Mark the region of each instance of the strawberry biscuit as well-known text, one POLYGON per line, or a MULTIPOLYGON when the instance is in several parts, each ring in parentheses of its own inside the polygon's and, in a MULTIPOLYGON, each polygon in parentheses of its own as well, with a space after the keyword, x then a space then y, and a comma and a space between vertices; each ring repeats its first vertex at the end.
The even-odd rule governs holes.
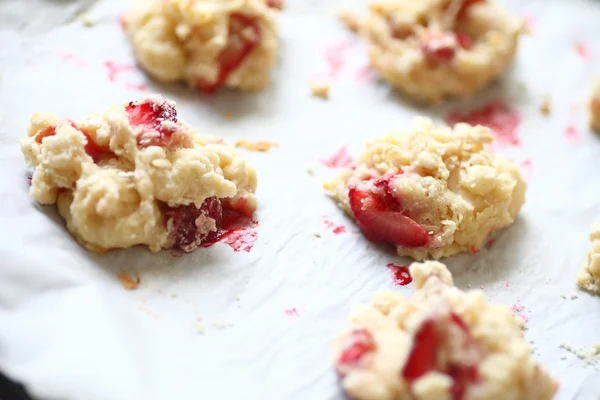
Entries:
POLYGON ((216 235, 224 219, 251 215, 256 207, 254 194, 256 187, 255 170, 247 164, 234 149, 213 138, 202 136, 178 118, 174 103, 154 94, 140 101, 114 106, 104 113, 91 116, 78 121, 59 119, 48 113, 34 113, 28 128, 28 136, 20 142, 27 163, 35 168, 30 189, 30 196, 42 204, 57 204, 59 213, 66 221, 68 230, 89 250, 100 252, 116 248, 125 248, 140 244, 148 246, 153 253, 162 249, 175 249, 189 252, 216 235))
POLYGON ((416 293, 408 299, 398 292, 377 293, 370 305, 357 307, 352 313, 348 326, 334 343, 334 363, 344 389, 350 398, 365 400, 409 399, 422 400, 548 400, 553 398, 559 385, 532 358, 530 345, 524 338, 521 320, 514 317, 507 307, 489 304, 482 290, 463 292, 454 286, 451 274, 443 264, 433 261, 422 263, 414 263, 409 267, 416 286, 416 293))
POLYGON ((209 94, 221 86, 240 90, 253 91, 261 90, 268 85, 270 70, 276 59, 278 48, 275 18, 278 2, 267 2, 261 0, 137 0, 132 11, 125 19, 126 30, 139 63, 153 78, 163 82, 183 81, 209 94))
POLYGON ((493 138, 488 128, 460 123, 453 128, 435 127, 429 118, 417 118, 411 130, 389 134, 383 138, 374 140, 367 144, 365 153, 360 156, 355 165, 344 171, 325 187, 343 209, 353 216, 364 235, 371 240, 396 246, 398 255, 420 259, 446 257, 457 253, 478 251, 490 234, 513 223, 518 212, 525 200, 526 184, 516 164, 484 150, 484 145, 492 142, 493 138))
POLYGON ((374 0, 369 3, 370 15, 360 22, 360 34, 369 41, 369 56, 372 67, 395 88, 414 98, 434 104, 450 96, 467 96, 480 89, 503 73, 514 58, 520 34, 524 32, 526 26, 523 19, 515 17, 493 2, 485 0, 374 0))
POLYGON ((590 128, 600 133, 600 76, 593 85, 591 98, 589 106, 590 118, 590 128))
POLYGON ((579 272, 577 279, 578 286, 583 289, 593 293, 600 294, 600 224, 596 224, 592 226, 592 230, 590 234, 590 239, 592 242, 592 248, 588 253, 587 260, 579 272))

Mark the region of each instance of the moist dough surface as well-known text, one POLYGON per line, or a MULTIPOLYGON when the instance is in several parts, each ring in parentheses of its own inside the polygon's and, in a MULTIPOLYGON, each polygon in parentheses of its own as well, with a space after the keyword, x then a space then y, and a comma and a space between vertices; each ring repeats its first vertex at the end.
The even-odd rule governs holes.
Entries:
POLYGON ((482 290, 464 292, 453 286, 452 276, 445 266, 438 262, 430 261, 423 263, 414 263, 409 267, 417 290, 410 299, 397 292, 385 292, 376 294, 371 304, 358 306, 353 310, 347 326, 334 342, 333 359, 344 390, 352 399, 479 400, 545 400, 552 399, 559 385, 532 358, 530 345, 524 337, 521 320, 512 315, 507 307, 489 304, 482 290))
POLYGON ((270 70, 276 60, 278 47, 275 18, 277 11, 263 0, 137 0, 125 20, 127 33, 139 64, 154 78, 163 82, 183 81, 206 92, 211 92, 222 86, 240 90, 255 91, 264 89, 269 83, 270 70))
POLYGON ((487 127, 458 123, 454 128, 435 127, 429 118, 416 118, 412 128, 406 131, 395 132, 367 143, 365 151, 350 168, 346 169, 325 186, 341 207, 352 216, 367 238, 377 242, 390 243, 396 246, 398 255, 420 259, 446 257, 457 253, 478 251, 491 233, 512 224, 525 199, 526 184, 516 164, 483 148, 494 140, 487 127))
POLYGON ((577 276, 577 283, 579 287, 590 292, 600 294, 600 224, 596 224, 591 227, 590 240, 592 243, 592 248, 588 253, 586 262, 582 267, 577 276))
POLYGON ((30 196, 42 204, 56 204, 71 233, 90 250, 100 252, 115 248, 125 248, 139 244, 146 245, 154 252, 164 248, 174 248, 190 252, 218 230, 224 210, 233 210, 250 216, 255 208, 256 173, 233 148, 210 136, 203 136, 177 117, 175 103, 155 95, 137 102, 115 105, 105 112, 76 121, 60 119, 49 113, 35 113, 31 118, 27 137, 20 141, 27 164, 35 168, 30 189, 30 196))
POLYGON ((416 99, 436 104, 449 96, 467 96, 480 89, 502 74, 514 59, 519 37, 526 29, 525 21, 512 15, 493 1, 471 0, 376 0, 369 2, 369 15, 360 22, 360 33, 369 43, 369 56, 372 67, 395 88, 416 99))

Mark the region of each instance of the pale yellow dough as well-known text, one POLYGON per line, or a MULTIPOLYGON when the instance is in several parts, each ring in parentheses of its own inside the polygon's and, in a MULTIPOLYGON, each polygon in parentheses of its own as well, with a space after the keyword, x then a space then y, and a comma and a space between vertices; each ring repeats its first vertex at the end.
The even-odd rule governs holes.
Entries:
POLYGON ((493 1, 488 1, 472 4, 460 15, 459 11, 464 0, 374 0, 369 3, 369 15, 360 23, 360 33, 369 43, 368 53, 372 67, 395 88, 416 99, 435 104, 450 96, 466 96, 482 88, 502 74, 514 59, 520 34, 526 31, 525 20, 512 15, 493 1), (448 46, 455 54, 449 62, 433 62, 423 50, 425 42, 435 46, 448 46), (456 34, 468 35, 473 46, 469 49, 461 45, 456 34), (429 42, 427 38, 435 35, 442 39, 429 42))
POLYGON ((600 294, 600 224, 596 224, 591 227, 590 240, 592 243, 592 248, 588 253, 586 262, 582 267, 577 276, 577 283, 579 287, 590 292, 600 294))
POLYGON ((429 118, 416 118, 412 128, 406 131, 394 132, 382 138, 367 143, 365 152, 358 157, 354 166, 346 169, 324 186, 346 212, 353 215, 348 196, 350 186, 373 191, 373 180, 382 177, 393 176, 392 191, 402 204, 405 214, 419 224, 430 234, 431 240, 426 247, 407 247, 397 246, 397 254, 420 260, 427 258, 440 258, 463 252, 476 252, 481 248, 490 234, 513 223, 517 214, 525 200, 526 184, 517 165, 503 157, 494 154, 484 149, 484 145, 492 142, 493 138, 488 128, 460 123, 453 128, 445 127, 435 127, 429 118))
POLYGON ((558 385, 532 357, 530 345, 523 335, 522 320, 515 318, 507 307, 490 304, 482 290, 464 292, 454 286, 451 274, 443 264, 433 261, 413 264, 409 267, 417 291, 410 299, 398 292, 384 292, 376 294, 371 304, 358 306, 352 312, 348 325, 335 341, 333 351, 334 364, 342 379, 343 388, 351 398, 365 400, 393 400, 402 399, 425 400, 451 400, 455 397, 449 392, 455 380, 448 371, 454 366, 476 368, 477 378, 467 384, 461 400, 548 400, 554 398, 558 385), (426 363, 423 353, 434 354, 435 368, 423 369, 421 376, 410 376, 406 370, 414 372, 414 364, 409 364, 412 352, 419 347, 423 356, 415 357, 422 365, 426 363), (434 345, 424 337, 432 334, 426 324, 434 324, 437 334, 434 345), (465 325, 464 329, 452 321, 457 315, 465 325))
MULTIPOLYGON (((157 119, 161 129, 170 133, 170 140, 163 146, 150 144, 160 134, 155 130, 130 124, 126 103, 112 106, 107 112, 75 121, 55 118, 51 113, 36 113, 32 116, 27 137, 20 141, 27 164, 35 168, 30 189, 30 196, 44 205, 56 204, 69 229, 77 239, 90 250, 100 252, 116 248, 125 248, 140 244, 148 246, 152 252, 173 247, 177 233, 165 210, 177 210, 179 206, 195 205, 199 209, 207 198, 215 198, 248 214, 256 208, 255 191, 257 184, 255 170, 245 162, 237 151, 214 138, 198 135, 194 129, 180 120, 157 119), (90 139, 101 154, 96 160, 85 150, 90 139)), ((175 110, 175 103, 155 95, 128 106, 144 104, 155 110, 175 110)), ((215 222, 207 213, 201 213, 195 221, 199 236, 216 230, 215 222)), ((193 245, 182 250, 193 250, 193 245)))
POLYGON ((592 92, 589 106, 590 118, 589 120, 590 128, 600 133, 600 77, 598 77, 595 82, 592 88, 592 92))
POLYGON ((220 68, 219 59, 226 48, 240 48, 240 37, 232 37, 230 26, 235 15, 253 20, 260 31, 258 37, 252 29, 244 29, 240 35, 258 43, 228 77, 222 85, 234 89, 249 91, 261 90, 267 86, 270 80, 270 71, 277 57, 278 43, 275 18, 277 11, 267 6, 264 0, 136 0, 133 9, 126 17, 126 31, 133 46, 136 58, 141 66, 154 78, 163 82, 172 82, 183 81, 194 87, 198 86, 199 81, 214 82, 217 78, 220 68))

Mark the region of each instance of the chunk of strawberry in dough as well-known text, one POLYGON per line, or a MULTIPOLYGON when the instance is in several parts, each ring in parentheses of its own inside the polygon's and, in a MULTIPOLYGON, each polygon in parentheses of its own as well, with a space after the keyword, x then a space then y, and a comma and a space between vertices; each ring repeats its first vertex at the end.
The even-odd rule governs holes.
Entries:
POLYGON ((167 144, 172 134, 171 130, 164 126, 163 122, 168 121, 175 123, 177 122, 177 112, 175 108, 167 102, 155 102, 147 101, 140 103, 130 102, 126 107, 130 124, 134 127, 140 127, 144 128, 138 134, 138 144, 143 147, 153 145, 157 145, 161 146, 167 144))
POLYGON ((199 209, 193 204, 169 208, 165 212, 167 228, 174 241, 172 248, 186 252, 190 252, 216 235, 222 225, 223 213, 221 202, 218 198, 212 197, 205 200, 199 209))
POLYGON ((248 16, 241 14, 232 14, 229 23, 229 41, 226 48, 220 54, 217 61, 219 65, 219 69, 217 77, 213 83, 202 79, 197 81, 196 85, 199 89, 208 94, 213 92, 227 80, 231 73, 237 69, 256 46, 259 42, 261 37, 261 29, 256 20, 248 16))
POLYGON ((430 237, 423 227, 411 219, 400 212, 388 209, 381 195, 368 191, 360 190, 352 186, 349 190, 349 199, 350 205, 358 226, 369 240, 376 242, 390 243, 395 245, 409 247, 417 247, 426 246, 430 241, 430 237))
POLYGON ((433 33, 429 32, 422 37, 419 44, 420 48, 426 59, 432 62, 445 63, 451 62, 454 58, 457 50, 457 46, 458 42, 455 33, 433 33))
POLYGON ((437 371, 449 375, 453 381, 451 392, 453 400, 462 400, 466 393, 468 386, 478 381, 478 370, 474 359, 455 360, 449 359, 442 361, 439 355, 448 340, 449 330, 453 325, 460 329, 453 334, 463 334, 459 342, 462 346, 462 350, 471 354, 479 354, 480 350, 471 335, 468 327, 459 315, 454 312, 441 316, 435 316, 424 320, 414 336, 414 344, 402 371, 402 375, 407 381, 412 382, 431 371, 437 371))

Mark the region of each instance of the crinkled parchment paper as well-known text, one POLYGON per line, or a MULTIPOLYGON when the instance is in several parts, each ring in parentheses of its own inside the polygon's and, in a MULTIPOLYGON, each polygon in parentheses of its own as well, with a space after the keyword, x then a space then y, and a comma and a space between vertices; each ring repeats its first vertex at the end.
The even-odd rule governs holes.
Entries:
POLYGON ((516 12, 530 17, 532 34, 523 38, 515 66, 504 79, 472 99, 424 109, 396 95, 385 85, 364 78, 365 47, 337 22, 336 11, 360 2, 292 0, 280 16, 282 52, 271 87, 261 94, 242 94, 221 90, 210 98, 180 86, 163 86, 150 81, 138 70, 125 70, 109 81, 105 62, 129 65, 134 61, 116 18, 131 5, 125 1, 54 1, 0 0, 0 351, 0 368, 41 398, 101 400, 164 399, 342 399, 330 362, 329 347, 334 334, 342 327, 352 306, 369 300, 375 291, 394 288, 409 294, 414 288, 395 286, 386 263, 408 264, 385 248, 368 243, 321 189, 321 183, 335 172, 318 162, 345 144, 356 155, 367 140, 396 127, 407 127, 415 114, 430 114, 440 120, 452 109, 464 110, 500 98, 516 109, 524 119, 517 130, 522 146, 504 146, 497 150, 524 164, 530 185, 527 202, 515 224, 497 236, 494 245, 477 253, 446 259, 461 289, 483 287, 492 301, 510 306, 528 318, 526 336, 534 343, 535 355, 561 383, 558 399, 572 399, 579 390, 581 399, 599 398, 598 390, 581 388, 584 380, 600 371, 560 347, 561 342, 588 351, 600 338, 600 299, 576 290, 574 275, 584 261, 590 224, 600 221, 600 137, 588 131, 584 106, 595 69, 600 74, 600 2, 589 0, 554 0, 506 1, 516 12), (223 243, 180 257, 164 252, 153 254, 138 248, 96 256, 75 243, 54 210, 30 201, 22 154, 17 143, 34 111, 49 111, 76 119, 119 102, 137 99, 150 92, 159 92, 177 101, 180 117, 204 132, 221 136, 230 142, 268 140, 281 144, 267 153, 244 152, 259 171, 258 239, 250 252, 235 252, 223 243), (329 102, 310 97, 309 80, 329 72, 325 53, 334 49, 343 66, 333 81, 329 102), (126 272, 141 279, 138 290, 125 291, 115 273, 126 272), (323 221, 323 217, 346 226, 346 232, 335 236, 323 221), (552 114, 545 118, 538 109, 546 95, 551 97, 552 114), (76 16, 84 10, 95 25, 87 28, 76 16), (577 134, 564 134, 571 123, 577 134))

